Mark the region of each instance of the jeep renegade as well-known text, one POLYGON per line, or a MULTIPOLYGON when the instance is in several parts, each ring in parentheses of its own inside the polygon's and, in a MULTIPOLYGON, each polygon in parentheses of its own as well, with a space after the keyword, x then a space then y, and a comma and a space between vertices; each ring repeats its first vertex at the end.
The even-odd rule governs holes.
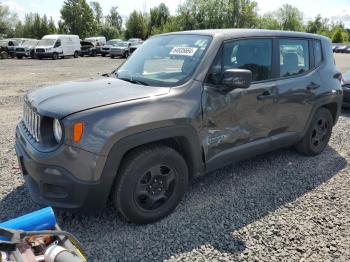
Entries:
POLYGON ((309 156, 320 154, 326 147, 339 114, 342 102, 341 74, 335 68, 331 41, 325 37, 311 34, 279 31, 236 29, 179 32, 153 36, 137 49, 121 67, 107 76, 96 80, 70 82, 37 90, 25 96, 23 117, 16 129, 16 150, 26 183, 35 202, 63 208, 93 208, 105 206, 107 199, 111 198, 119 214, 128 221, 136 223, 150 223, 165 217, 175 209, 184 195, 190 178, 195 177, 237 161, 279 148, 293 146, 300 152, 309 156))

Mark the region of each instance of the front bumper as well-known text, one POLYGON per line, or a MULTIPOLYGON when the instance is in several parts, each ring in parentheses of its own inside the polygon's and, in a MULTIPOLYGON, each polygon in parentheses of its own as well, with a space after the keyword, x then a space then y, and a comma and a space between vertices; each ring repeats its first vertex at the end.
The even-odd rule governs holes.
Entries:
POLYGON ((53 52, 35 52, 35 56, 38 58, 53 58, 53 52))
POLYGON ((103 54, 107 55, 110 54, 110 50, 105 50, 101 49, 100 53, 103 54))
POLYGON ((78 178, 72 171, 80 168, 80 173, 84 175, 87 169, 91 169, 94 165, 93 161, 97 158, 94 154, 81 150, 77 150, 67 145, 63 145, 54 152, 40 152, 34 149, 29 142, 24 137, 21 132, 21 128, 19 123, 16 130, 16 141, 15 148, 21 170, 33 201, 41 205, 49 205, 60 208, 69 209, 92 208, 99 208, 105 206, 109 194, 105 188, 105 184, 101 180, 93 181, 87 181, 78 178))

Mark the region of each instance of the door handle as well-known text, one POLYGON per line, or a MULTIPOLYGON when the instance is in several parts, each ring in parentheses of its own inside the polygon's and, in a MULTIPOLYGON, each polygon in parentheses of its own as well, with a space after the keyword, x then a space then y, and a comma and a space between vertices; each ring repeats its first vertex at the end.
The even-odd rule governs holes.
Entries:
POLYGON ((314 90, 320 87, 320 85, 313 82, 312 82, 306 87, 308 91, 309 90, 314 90))
POLYGON ((263 93, 257 96, 257 100, 263 100, 269 98, 277 96, 275 94, 271 94, 270 91, 264 91, 263 93))

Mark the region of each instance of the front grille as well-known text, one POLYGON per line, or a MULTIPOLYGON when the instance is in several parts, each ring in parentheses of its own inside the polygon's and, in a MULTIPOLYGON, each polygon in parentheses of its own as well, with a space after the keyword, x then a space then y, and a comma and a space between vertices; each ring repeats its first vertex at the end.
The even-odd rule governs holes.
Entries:
POLYGON ((108 48, 102 48, 102 50, 108 51, 110 49, 108 48))
POLYGON ((16 51, 22 51, 22 52, 26 50, 23 48, 16 48, 16 51))
POLYGON ((37 52, 39 53, 40 51, 41 53, 45 52, 45 49, 41 48, 37 48, 36 51, 37 52))
POLYGON ((342 87, 349 88, 350 90, 350 84, 346 84, 342 85, 342 87))
POLYGON ((27 103, 24 103, 23 114, 23 122, 30 135, 38 142, 40 141, 40 127, 41 119, 40 115, 34 112, 27 103))

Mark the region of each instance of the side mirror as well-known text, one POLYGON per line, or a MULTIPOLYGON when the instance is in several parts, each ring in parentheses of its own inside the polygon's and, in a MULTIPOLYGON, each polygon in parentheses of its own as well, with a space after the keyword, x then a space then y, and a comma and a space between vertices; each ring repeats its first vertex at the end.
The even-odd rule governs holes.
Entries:
POLYGON ((220 89, 221 92, 227 93, 237 88, 245 89, 249 87, 251 85, 252 79, 252 73, 250 70, 242 69, 229 69, 224 71, 223 75, 223 79, 222 81, 223 85, 220 89))

